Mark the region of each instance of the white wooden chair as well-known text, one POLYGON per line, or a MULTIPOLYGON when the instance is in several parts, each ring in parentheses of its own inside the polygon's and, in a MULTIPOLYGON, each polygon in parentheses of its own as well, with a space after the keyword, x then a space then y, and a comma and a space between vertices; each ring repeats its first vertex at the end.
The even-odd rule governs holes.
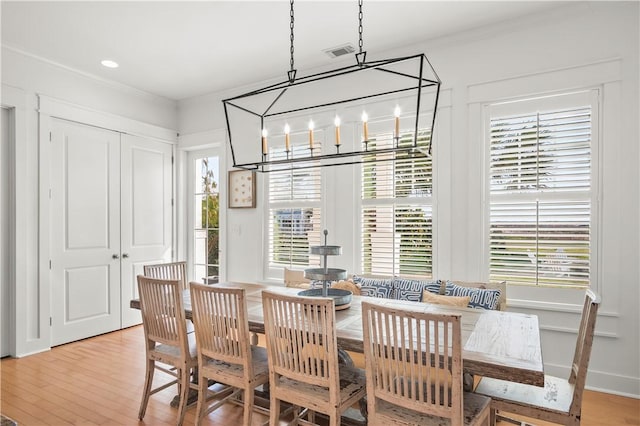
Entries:
POLYGON ((300 422, 306 413, 309 423, 314 421, 315 412, 327 414, 330 426, 340 425, 342 413, 355 403, 365 396, 365 376, 363 371, 356 368, 338 364, 338 352, 335 328, 335 307, 333 299, 289 296, 263 290, 262 295, 270 378, 270 425, 275 426, 279 423, 281 401, 286 401, 294 406, 294 422, 300 422), (301 414, 298 407, 305 408, 301 414))
POLYGON ((185 313, 183 305, 182 284, 179 280, 164 280, 138 276, 138 287, 146 348, 146 373, 142 399, 138 416, 141 421, 144 417, 150 395, 154 394, 174 384, 178 384, 180 399, 178 406, 178 413, 177 426, 181 425, 185 414, 189 390, 191 388, 198 389, 190 380, 192 369, 197 368, 197 360, 195 339, 186 333, 185 313), (152 389, 155 369, 175 377, 176 379, 152 389))
POLYGON ((251 425, 254 400, 254 391, 257 386, 267 383, 269 378, 268 369, 267 354, 264 348, 250 345, 245 290, 241 289, 205 285, 192 282, 190 286, 192 308, 198 352, 198 378, 199 388, 196 425, 200 424, 203 417, 243 392, 244 408, 243 422, 245 426, 251 425), (228 385, 234 388, 230 394, 207 407, 207 398, 210 393, 207 385, 209 379, 228 385))
POLYGON ((433 314, 387 307, 381 305, 363 301, 362 308, 365 366, 367 378, 367 397, 369 425, 488 425, 490 414, 490 399, 476 394, 463 392, 461 331, 460 314, 433 314))
POLYGON ((587 289, 576 345, 575 352, 569 380, 545 375, 545 387, 539 387, 489 378, 482 378, 475 392, 492 398, 492 420, 495 424, 496 411, 500 412, 500 418, 503 412, 512 413, 524 416, 565 425, 579 425, 581 420, 581 412, 582 398, 592 346, 597 312, 601 299, 593 292, 587 289))
POLYGON ((143 268, 143 276, 168 280, 180 280, 183 289, 188 289, 186 269, 186 261, 178 261, 178 262, 144 265, 143 268))

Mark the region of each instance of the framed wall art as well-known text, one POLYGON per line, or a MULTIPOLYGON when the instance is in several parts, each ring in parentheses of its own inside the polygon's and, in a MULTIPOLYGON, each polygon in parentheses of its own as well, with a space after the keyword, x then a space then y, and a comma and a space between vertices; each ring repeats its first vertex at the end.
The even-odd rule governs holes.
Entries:
POLYGON ((256 208, 256 172, 247 170, 235 170, 233 171, 229 171, 228 180, 228 190, 229 188, 228 203, 230 208, 256 208))

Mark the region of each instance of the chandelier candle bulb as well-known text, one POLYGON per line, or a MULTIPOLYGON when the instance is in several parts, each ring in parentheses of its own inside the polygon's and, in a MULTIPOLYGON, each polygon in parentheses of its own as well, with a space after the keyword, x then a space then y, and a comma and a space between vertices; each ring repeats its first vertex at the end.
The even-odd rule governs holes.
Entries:
POLYGON ((400 114, 401 112, 399 106, 396 106, 394 113, 395 117, 395 137, 398 138, 400 137, 400 114))
POLYGON ((268 133, 266 129, 263 129, 262 132, 262 151, 263 155, 266 155, 268 153, 267 136, 268 133))
POLYGON ((334 121, 335 127, 335 143, 338 147, 341 143, 340 138, 340 119, 337 115, 334 121))
POLYGON ((290 152, 290 127, 287 123, 284 128, 285 138, 285 150, 286 152, 290 152))
POLYGON ((314 125, 313 121, 310 121, 309 124, 309 147, 312 151, 314 147, 314 142, 313 135, 314 125))
POLYGON ((368 122, 367 124, 368 118, 366 112, 363 112, 362 114, 363 128, 363 139, 364 141, 368 141, 368 122))

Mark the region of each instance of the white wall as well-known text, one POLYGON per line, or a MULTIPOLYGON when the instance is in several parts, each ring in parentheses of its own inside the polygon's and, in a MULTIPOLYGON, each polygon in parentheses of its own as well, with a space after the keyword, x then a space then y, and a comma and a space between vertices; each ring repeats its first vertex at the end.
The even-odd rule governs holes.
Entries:
POLYGON ((15 209, 15 242, 14 253, 15 269, 13 275, 15 281, 16 317, 14 354, 20 356, 48 349, 50 345, 49 336, 49 291, 46 267, 47 259, 40 258, 39 244, 47 238, 39 233, 41 196, 40 183, 47 180, 39 173, 40 167, 48 168, 48 158, 39 158, 39 95, 51 100, 59 100, 64 109, 81 111, 83 116, 99 115, 103 123, 123 121, 128 124, 137 123, 142 128, 163 135, 171 135, 175 139, 177 123, 177 104, 172 101, 79 73, 59 65, 33 57, 17 51, 2 47, 2 106, 15 107, 17 112, 15 158, 15 202, 11 207, 15 209))
MULTIPOLYGON (((481 103, 516 94, 522 96, 555 91, 564 80, 568 88, 598 87, 604 94, 601 127, 601 157, 598 256, 593 287, 602 293, 602 304, 588 380, 588 387, 640 397, 640 319, 637 306, 640 300, 638 258, 640 230, 639 194, 635 189, 640 182, 637 164, 640 157, 638 124, 639 58, 639 4, 635 2, 597 2, 573 4, 549 14, 533 15, 522 20, 411 46, 391 52, 367 52, 371 59, 425 52, 440 76, 451 105, 438 115, 439 133, 435 139, 436 185, 436 255, 434 269, 437 277, 459 279, 487 279, 483 258, 485 241, 482 176, 484 172, 482 140, 475 128, 481 103)), ((508 293, 511 309, 539 315, 542 332, 543 357, 547 373, 568 376, 579 317, 582 292, 550 289, 532 292, 510 286, 508 293)), ((263 270, 264 202, 261 198, 263 176, 259 176, 258 208, 254 210, 229 210, 227 216, 227 279, 241 281, 261 281, 265 279, 263 270)), ((357 192, 344 182, 353 181, 353 170, 342 167, 327 169, 327 187, 324 204, 331 207, 325 224, 336 238, 330 243, 342 245, 345 255, 333 262, 353 272, 358 272, 353 230, 357 192)), ((192 137, 201 132, 221 131, 224 127, 221 98, 245 92, 241 89, 184 100, 179 103, 179 133, 192 137)))

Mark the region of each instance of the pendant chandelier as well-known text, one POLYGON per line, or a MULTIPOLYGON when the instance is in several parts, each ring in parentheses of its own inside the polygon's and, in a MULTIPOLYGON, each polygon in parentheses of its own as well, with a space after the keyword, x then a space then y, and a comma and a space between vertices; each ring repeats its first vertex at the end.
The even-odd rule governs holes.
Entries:
POLYGON ((353 164, 392 160, 400 153, 404 156, 431 156, 432 139, 441 82, 425 54, 368 61, 363 50, 362 0, 358 1, 359 11, 358 18, 359 48, 354 65, 298 77, 294 64, 294 0, 290 0, 290 68, 285 81, 223 100, 228 135, 234 167, 262 172, 353 164))

